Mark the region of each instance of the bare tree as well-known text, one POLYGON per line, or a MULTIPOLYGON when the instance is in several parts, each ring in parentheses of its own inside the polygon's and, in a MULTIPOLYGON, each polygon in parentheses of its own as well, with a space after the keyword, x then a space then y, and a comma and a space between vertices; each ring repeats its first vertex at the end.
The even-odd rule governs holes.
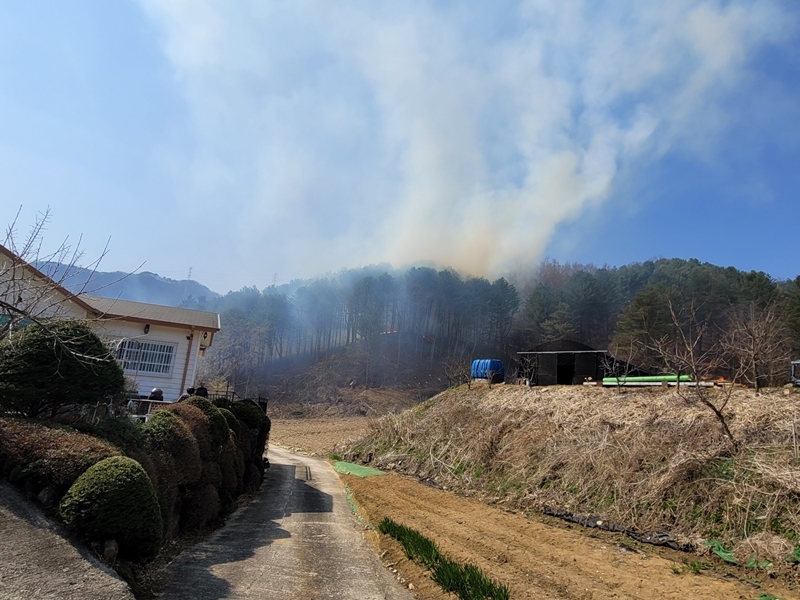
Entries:
POLYGON ((709 330, 711 317, 702 316, 702 305, 697 303, 695 299, 685 302, 678 308, 670 298, 668 305, 673 327, 673 334, 650 339, 650 349, 659 357, 668 372, 676 374, 678 379, 676 386, 678 395, 687 402, 700 404, 710 410, 716 418, 722 432, 735 450, 737 443, 729 427, 725 411, 733 393, 733 383, 742 372, 734 365, 727 363, 723 345, 720 340, 713 340, 709 330), (711 381, 719 372, 726 372, 733 375, 729 384, 716 389, 711 381), (681 384, 681 375, 689 375, 692 381, 681 384))
POLYGON ((757 390, 766 385, 774 385, 779 374, 786 374, 790 358, 790 351, 787 326, 780 306, 773 301, 761 308, 754 302, 749 303, 746 307, 732 310, 729 316, 728 328, 721 340, 724 351, 745 382, 757 390))
POLYGON ((448 387, 454 387, 467 382, 468 388, 471 387, 471 375, 470 364, 465 360, 456 356, 449 356, 442 361, 441 365, 443 373, 448 382, 448 387))
POLYGON ((602 355, 600 362, 602 367, 609 377, 614 377, 616 380, 618 394, 622 392, 622 387, 627 377, 634 368, 632 364, 634 357, 638 354, 636 348, 642 344, 637 339, 629 338, 625 347, 619 346, 613 349, 613 354, 607 352, 602 355))
POLYGON ((79 238, 77 244, 71 246, 66 239, 53 251, 48 253, 43 250, 43 233, 50 217, 49 209, 38 215, 28 233, 21 241, 17 233, 17 223, 22 209, 21 206, 5 233, 4 244, 0 246, 0 341, 4 340, 16 329, 28 323, 35 323, 51 339, 60 352, 90 367, 104 361, 108 358, 81 354, 75 350, 74 340, 63 338, 58 328, 50 325, 53 319, 74 318, 87 321, 92 315, 86 313, 79 295, 86 292, 93 274, 108 251, 107 244, 99 257, 87 267, 91 271, 90 276, 78 290, 68 291, 69 280, 82 269, 78 264, 83 255, 79 238), (77 304, 70 310, 74 300, 77 304))
MULTIPOLYGON (((83 255, 79 242, 72 248, 65 239, 54 251, 47 253, 43 251, 43 231, 49 219, 49 209, 37 217, 28 234, 19 243, 16 228, 21 208, 6 231, 3 245, 0 249, 0 339, 6 337, 20 321, 33 322, 46 328, 43 319, 67 316, 67 303, 85 291, 85 285, 78 292, 68 292, 67 287, 70 278, 79 270, 77 264, 83 255), (40 265, 45 271, 39 270, 40 265)), ((93 273, 107 252, 107 246, 100 257, 89 266, 93 273)))

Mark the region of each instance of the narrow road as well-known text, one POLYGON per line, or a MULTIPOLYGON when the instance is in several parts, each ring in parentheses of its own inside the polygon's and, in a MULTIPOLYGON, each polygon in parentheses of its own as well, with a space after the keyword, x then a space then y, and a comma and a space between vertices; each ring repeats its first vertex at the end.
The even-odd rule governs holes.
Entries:
POLYGON ((170 580, 159 596, 165 600, 271 599, 292 600, 330 599, 353 600, 410 600, 413 596, 393 579, 364 541, 361 527, 353 516, 337 474, 326 461, 297 455, 271 447, 268 456, 271 464, 258 497, 253 503, 237 512, 226 525, 206 540, 182 554, 166 568, 170 580))

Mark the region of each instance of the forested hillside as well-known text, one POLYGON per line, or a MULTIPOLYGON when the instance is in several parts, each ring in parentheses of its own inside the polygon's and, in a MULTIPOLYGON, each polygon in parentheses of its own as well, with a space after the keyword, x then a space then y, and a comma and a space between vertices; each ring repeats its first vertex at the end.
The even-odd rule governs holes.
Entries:
POLYGON ((177 306, 183 302, 196 303, 198 298, 201 303, 207 298, 213 298, 220 295, 192 279, 178 280, 163 277, 148 271, 130 273, 118 272, 104 272, 91 269, 51 262, 40 262, 35 265, 38 269, 63 285, 74 293, 85 293, 97 296, 172 306, 177 306))
POLYGON ((339 276, 294 284, 283 288, 247 288, 206 303, 203 307, 221 312, 223 327, 208 356, 207 365, 213 374, 222 374, 235 384, 266 385, 276 372, 281 373, 345 347, 353 349, 350 356, 360 365, 353 374, 363 386, 379 385, 387 379, 386 366, 392 364, 394 370, 419 369, 438 372, 441 361, 447 359, 466 361, 479 354, 510 356, 509 339, 521 299, 515 287, 502 278, 492 282, 479 278, 463 278, 449 270, 436 271, 430 268, 413 268, 402 274, 370 269, 342 272, 339 276), (384 359, 380 365, 376 361, 379 354, 384 359))
POLYGON ((460 276, 453 271, 419 267, 400 272, 377 267, 345 271, 335 276, 264 289, 246 288, 206 302, 189 301, 183 305, 221 312, 223 328, 207 358, 207 374, 226 377, 232 385, 263 389, 275 387, 276 379, 312 364, 336 351, 350 351, 336 364, 359 362, 353 371, 362 386, 390 384, 410 371, 439 375, 439 386, 447 385, 442 373, 453 363, 466 363, 478 356, 491 356, 513 361, 517 352, 546 341, 565 338, 613 351, 620 357, 654 369, 669 368, 667 347, 677 353, 680 341, 707 362, 725 355, 729 372, 733 361, 753 363, 752 383, 780 383, 785 380, 789 357, 800 350, 800 281, 777 281, 762 272, 745 272, 693 260, 664 259, 612 268, 545 262, 526 276, 495 280, 460 276), (384 372, 394 364, 397 370, 392 378, 384 372), (382 363, 383 375, 375 369, 382 363))

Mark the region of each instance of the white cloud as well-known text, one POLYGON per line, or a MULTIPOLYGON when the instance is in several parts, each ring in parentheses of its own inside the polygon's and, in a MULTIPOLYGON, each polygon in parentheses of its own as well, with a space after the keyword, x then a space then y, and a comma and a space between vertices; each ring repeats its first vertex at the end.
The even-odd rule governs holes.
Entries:
POLYGON ((214 214, 218 227, 231 229, 225 239, 238 239, 240 262, 260 248, 259 267, 266 276, 279 269, 292 277, 370 262, 433 261, 478 274, 492 274, 509 265, 540 258, 559 224, 608 199, 621 165, 652 160, 673 149, 713 157, 715 139, 738 115, 725 112, 725 100, 736 93, 753 53, 768 43, 779 43, 795 24, 777 0, 676 0, 662 5, 629 1, 610 2, 530 0, 518 3, 474 5, 476 9, 424 3, 297 2, 287 3, 143 0, 144 8, 163 33, 164 47, 192 110, 197 147, 180 176, 186 204, 214 214))

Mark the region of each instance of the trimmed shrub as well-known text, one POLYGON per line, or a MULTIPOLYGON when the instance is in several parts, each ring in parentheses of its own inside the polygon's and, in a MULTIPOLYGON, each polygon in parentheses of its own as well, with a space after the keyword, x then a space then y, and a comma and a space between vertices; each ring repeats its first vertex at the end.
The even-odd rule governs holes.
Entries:
POLYGON ((44 415, 53 416, 63 406, 74 404, 97 404, 124 393, 123 372, 110 350, 85 322, 70 320, 54 320, 46 323, 46 328, 33 324, 11 334, 0 343, 0 406, 5 411, 32 417, 44 415))
POLYGON ((17 483, 26 483, 30 492, 35 493, 46 487, 52 487, 59 498, 75 481, 78 477, 94 464, 106 458, 120 454, 118 450, 109 443, 65 427, 53 428, 37 422, 31 422, 16 418, 2 418, 0 422, 0 466, 4 475, 8 476, 14 473, 13 480, 17 483))
POLYGON ((226 397, 219 397, 212 400, 212 402, 217 408, 222 409, 229 409, 232 401, 226 397))
POLYGON ((250 439, 251 450, 248 458, 252 460, 257 457, 261 457, 265 451, 271 426, 271 421, 257 404, 251 400, 242 400, 231 404, 230 410, 236 417, 241 422, 251 431, 255 433, 250 439))
POLYGON ((245 424, 234 417, 234 418, 238 424, 238 428, 235 432, 234 440, 238 449, 241 452, 243 459, 248 460, 252 453, 252 449, 256 436, 251 440, 250 430, 245 424))
POLYGON ((161 545, 162 523, 159 507, 151 481, 139 463, 127 457, 117 456, 102 460, 91 467, 77 479, 61 501, 60 512, 68 527, 86 540, 101 542, 111 539, 116 540, 120 548, 119 556, 135 561, 146 562, 156 555, 161 545))
POLYGON ((168 406, 160 410, 166 411, 175 415, 188 426, 197 443, 201 459, 205 461, 214 459, 214 453, 212 447, 210 431, 210 424, 208 419, 201 409, 195 406, 190 405, 185 402, 180 402, 168 406))
POLYGON ((209 422, 209 431, 211 439, 212 452, 217 453, 227 441, 230 436, 230 429, 224 416, 214 404, 205 398, 193 396, 182 403, 196 407, 203 411, 209 422))
POLYGON ((224 417, 229 428, 233 435, 238 438, 241 432, 241 424, 235 416, 229 409, 225 408, 218 408, 219 412, 224 417))
POLYGON ((195 529, 203 527, 212 522, 219 515, 221 506, 218 492, 215 486, 209 484, 187 493, 183 504, 182 517, 183 529, 195 529))
POLYGON ((202 473, 200 481, 197 485, 203 485, 208 484, 213 485, 218 489, 222 484, 222 478, 223 480, 220 464, 216 461, 204 461, 202 473))
POLYGON ((249 493, 257 491, 262 482, 262 472, 252 463, 247 463, 244 474, 243 485, 243 491, 249 493))
POLYGON ((103 420, 97 423, 80 423, 75 425, 76 429, 109 442, 126 453, 135 449, 142 450, 146 448, 147 441, 140 421, 125 415, 114 418, 103 420))
POLYGON ((221 451, 219 464, 221 469, 222 483, 222 488, 234 498, 240 494, 242 489, 244 470, 244 462, 238 449, 231 438, 221 451))
POLYGON ((230 411, 238 420, 246 425, 248 429, 253 429, 260 430, 265 419, 268 419, 264 412, 256 403, 251 400, 244 400, 233 402, 230 407, 230 411))
POLYGON ((197 441, 193 435, 188 425, 171 412, 162 410, 153 414, 143 426, 143 430, 150 451, 155 461, 155 455, 161 452, 173 459, 175 482, 168 482, 177 485, 191 484, 199 481, 202 471, 202 463, 197 441))
POLYGON ((165 451, 155 451, 149 456, 155 471, 156 476, 151 478, 155 486, 163 523, 163 539, 171 539, 179 533, 181 501, 178 483, 179 478, 173 457, 165 451))
POLYGON ((159 486, 159 478, 158 471, 152 458, 144 449, 133 448, 123 453, 124 455, 137 461, 144 469, 150 478, 154 487, 158 492, 159 486))

